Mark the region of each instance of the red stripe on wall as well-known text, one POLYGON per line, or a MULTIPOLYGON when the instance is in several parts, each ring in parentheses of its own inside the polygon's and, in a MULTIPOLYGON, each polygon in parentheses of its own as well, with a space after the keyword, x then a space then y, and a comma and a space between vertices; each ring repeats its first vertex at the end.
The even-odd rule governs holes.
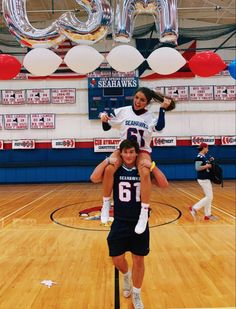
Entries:
MULTIPOLYGON (((75 143, 75 148, 84 148, 82 149, 90 148, 94 148, 94 144, 93 141, 78 141, 76 142, 75 143)), ((35 144, 35 149, 52 149, 52 146, 51 141, 45 141, 39 142, 41 141, 36 141, 35 144)), ((185 139, 183 140, 177 140, 177 147, 182 146, 192 146, 191 141, 191 139, 185 139)), ((5 142, 4 145, 4 150, 11 150, 12 148, 12 143, 10 142, 5 142)), ((215 141, 215 145, 221 145, 221 140, 220 138, 216 138, 215 141)), ((74 149, 72 148, 67 148, 70 149, 74 149)), ((167 145, 166 147, 168 147, 167 145)), ((172 145, 171 147, 173 147, 172 145)))

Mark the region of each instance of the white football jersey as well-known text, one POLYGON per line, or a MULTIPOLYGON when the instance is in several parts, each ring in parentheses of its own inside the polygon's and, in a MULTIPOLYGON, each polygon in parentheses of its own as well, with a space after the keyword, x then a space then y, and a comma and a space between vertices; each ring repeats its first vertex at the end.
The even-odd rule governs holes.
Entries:
POLYGON ((135 139, 139 145, 140 150, 144 150, 150 153, 152 152, 150 145, 151 144, 152 132, 155 131, 155 127, 157 123, 157 119, 155 118, 154 114, 149 111, 141 115, 136 115, 133 110, 131 105, 124 107, 118 108, 114 110, 113 115, 111 115, 112 119, 108 123, 114 128, 118 129, 120 133, 120 137, 121 141, 128 139, 135 139))

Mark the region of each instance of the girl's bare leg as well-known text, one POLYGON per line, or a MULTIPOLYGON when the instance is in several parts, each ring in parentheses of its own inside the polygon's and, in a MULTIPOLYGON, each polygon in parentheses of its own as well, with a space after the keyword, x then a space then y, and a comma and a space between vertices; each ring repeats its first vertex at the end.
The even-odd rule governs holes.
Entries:
POLYGON ((106 223, 107 223, 109 219, 110 203, 110 199, 113 187, 114 179, 114 174, 116 171, 120 166, 122 162, 122 160, 120 156, 120 152, 121 151, 117 150, 113 152, 109 158, 109 162, 110 162, 106 168, 105 169, 103 177, 103 205, 101 211, 101 223, 105 224, 106 223))
POLYGON ((149 154, 144 152, 140 152, 138 156, 137 161, 137 165, 139 172, 140 176, 141 188, 141 210, 140 214, 139 219, 135 228, 135 233, 140 234, 144 232, 146 228, 148 220, 149 203, 150 199, 151 191, 152 184, 151 183, 150 170, 146 167, 141 165, 141 163, 144 159, 146 160, 150 160, 151 163, 151 158, 149 154))

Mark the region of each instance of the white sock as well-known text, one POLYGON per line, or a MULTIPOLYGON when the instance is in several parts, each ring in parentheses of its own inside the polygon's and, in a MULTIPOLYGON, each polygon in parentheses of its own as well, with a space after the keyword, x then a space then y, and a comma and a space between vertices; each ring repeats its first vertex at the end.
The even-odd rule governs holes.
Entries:
POLYGON ((130 270, 129 269, 127 273, 123 274, 125 276, 123 277, 129 278, 130 274, 130 270))
POLYGON ((141 207, 143 211, 144 210, 148 211, 149 208, 149 204, 143 203, 141 203, 141 207))
POLYGON ((110 206, 110 197, 103 197, 103 204, 109 204, 110 206))
POLYGON ((148 215, 149 205, 150 204, 141 203, 141 215, 146 216, 148 215))
POLYGON ((141 290, 141 288, 137 288, 133 286, 133 292, 136 293, 140 294, 141 290))

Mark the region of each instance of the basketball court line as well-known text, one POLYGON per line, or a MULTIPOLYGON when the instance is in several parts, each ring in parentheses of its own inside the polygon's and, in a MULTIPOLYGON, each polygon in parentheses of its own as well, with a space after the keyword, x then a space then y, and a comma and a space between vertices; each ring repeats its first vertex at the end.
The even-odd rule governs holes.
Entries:
POLYGON ((32 204, 37 201, 38 201, 48 195, 55 191, 56 190, 51 190, 53 191, 50 191, 36 199, 26 204, 20 208, 14 211, 6 216, 1 218, 1 220, 5 220, 7 218, 20 211, 32 204))
MULTIPOLYGON (((236 219, 236 217, 225 211, 217 207, 213 204, 212 203, 212 208, 213 208, 226 215, 232 218, 232 219, 236 219)), ((197 199, 201 199, 199 197, 182 189, 178 188, 179 191, 181 191, 187 195, 188 195, 193 198, 197 199)))
POLYGON ((209 307, 205 308, 207 307, 203 308, 202 307, 200 308, 178 308, 174 307, 176 308, 168 308, 171 309, 235 309, 235 307, 209 307))

